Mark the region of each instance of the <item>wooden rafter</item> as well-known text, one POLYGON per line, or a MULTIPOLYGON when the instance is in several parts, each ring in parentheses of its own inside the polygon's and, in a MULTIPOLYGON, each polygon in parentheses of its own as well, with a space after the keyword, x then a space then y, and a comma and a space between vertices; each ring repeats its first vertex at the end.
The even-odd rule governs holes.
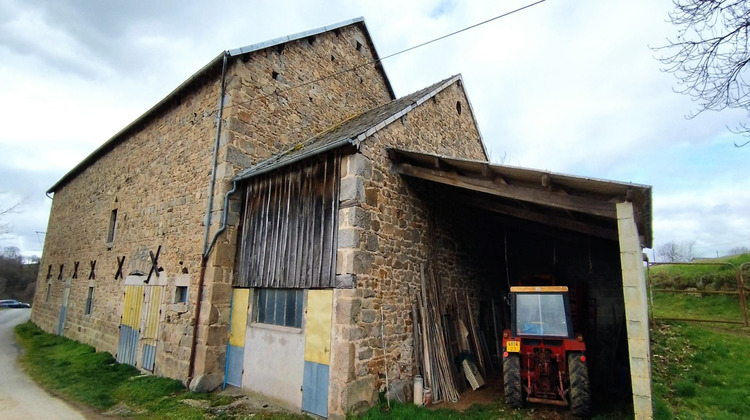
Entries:
POLYGON ((611 229, 608 228, 574 220, 561 216, 552 215, 527 209, 495 202, 474 197, 461 197, 461 200, 468 205, 512 217, 561 229, 575 232, 608 240, 616 241, 618 237, 617 229, 615 224, 611 229))
POLYGON ((540 188, 533 188, 517 185, 499 184, 490 180, 475 178, 450 172, 423 168, 404 163, 394 164, 394 169, 400 174, 466 189, 521 201, 528 202, 555 208, 583 213, 616 220, 615 204, 604 200, 598 200, 584 197, 560 194, 540 188))

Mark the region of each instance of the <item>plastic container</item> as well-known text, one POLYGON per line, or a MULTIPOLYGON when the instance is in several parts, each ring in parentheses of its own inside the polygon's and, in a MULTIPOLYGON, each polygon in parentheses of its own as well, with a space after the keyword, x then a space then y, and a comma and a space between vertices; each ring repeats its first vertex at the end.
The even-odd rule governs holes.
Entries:
POLYGON ((417 375, 414 377, 413 390, 413 403, 420 406, 423 405, 423 400, 424 396, 423 391, 423 379, 421 375, 417 375))

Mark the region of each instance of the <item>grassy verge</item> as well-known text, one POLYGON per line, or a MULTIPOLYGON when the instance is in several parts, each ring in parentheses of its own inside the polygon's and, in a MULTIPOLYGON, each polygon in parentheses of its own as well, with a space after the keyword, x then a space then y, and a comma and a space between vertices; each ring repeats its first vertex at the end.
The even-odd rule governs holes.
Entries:
POLYGON ((361 416, 357 417, 349 416, 348 419, 375 420, 398 419, 431 420, 465 419, 478 420, 503 419, 518 419, 527 418, 533 414, 533 410, 527 409, 516 410, 507 408, 502 402, 490 405, 481 405, 477 404, 464 411, 458 411, 447 408, 428 408, 411 404, 406 404, 392 401, 389 410, 384 400, 381 403, 374 407, 361 416))
POLYGON ((738 295, 708 295, 678 294, 666 292, 655 292, 653 294, 653 314, 655 318, 696 318, 712 320, 722 320, 743 321, 741 313, 738 295))
MULTIPOLYGON (((652 284, 656 287, 673 288, 677 289, 696 288, 700 290, 737 290, 737 283, 735 275, 737 269, 727 265, 705 265, 700 263, 729 263, 739 268, 743 263, 750 262, 750 254, 742 254, 737 256, 714 259, 697 260, 693 263, 680 265, 657 265, 649 268, 649 278, 652 284)), ((745 277, 747 278, 750 270, 746 266, 745 277)))
MULTIPOLYGON (((520 409, 514 409, 507 407, 502 399, 492 404, 475 404, 463 411, 459 411, 439 405, 429 408, 391 401, 389 410, 381 392, 381 402, 360 416, 346 416, 350 420, 360 419, 365 420, 414 419, 419 420, 447 420, 456 419, 479 420, 502 419, 550 419, 561 420, 576 419, 567 408, 538 404, 528 404, 520 409)), ((633 419, 632 406, 626 404, 611 404, 594 408, 595 414, 591 420, 610 420, 633 419)))
POLYGON ((660 419, 685 418, 698 418, 730 419, 747 417, 747 408, 750 404, 750 358, 747 353, 750 343, 750 334, 744 329, 671 322, 658 322, 652 329, 653 375, 653 383, 655 418, 660 419))
POLYGON ((175 396, 186 397, 185 388, 179 381, 165 378, 149 376, 140 376, 140 372, 132 366, 117 363, 109 353, 95 352, 94 348, 62 337, 45 333, 32 323, 28 322, 15 327, 18 340, 26 350, 20 360, 21 364, 33 379, 45 388, 70 400, 79 402, 94 408, 99 411, 105 411, 123 402, 136 413, 158 415, 176 418, 203 418, 201 411, 175 400, 175 396))
MULTIPOLYGON (((657 320, 651 329, 654 412, 656 419, 700 419, 704 418, 721 419, 748 418, 747 409, 750 404, 750 356, 747 351, 750 346, 750 330, 736 325, 659 321, 658 318, 692 318, 718 320, 742 320, 738 296, 678 294, 656 292, 653 296, 653 315, 657 320)), ((722 267, 685 265, 681 266, 660 266, 662 276, 656 279, 668 287, 693 287, 698 289, 718 282, 708 280, 734 273, 729 269, 722 267)), ((750 253, 728 260, 737 266, 750 259, 750 253)), ((733 276, 725 283, 737 288, 733 276)))
POLYGON ((301 416, 274 413, 242 413, 232 412, 231 403, 236 397, 216 394, 202 394, 187 392, 179 381, 162 377, 143 375, 134 367, 117 363, 109 353, 95 352, 95 348, 62 337, 45 333, 30 321, 16 327, 17 340, 26 350, 19 361, 32 378, 46 389, 69 400, 91 407, 100 412, 111 410, 118 416, 142 418, 168 418, 191 419, 244 417, 251 414, 254 418, 293 419, 301 416))

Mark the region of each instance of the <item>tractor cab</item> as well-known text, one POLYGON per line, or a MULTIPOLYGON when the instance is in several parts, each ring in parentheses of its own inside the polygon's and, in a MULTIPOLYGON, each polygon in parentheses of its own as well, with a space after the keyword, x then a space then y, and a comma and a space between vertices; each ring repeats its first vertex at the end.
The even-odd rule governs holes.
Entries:
POLYGON ((574 330, 568 299, 568 288, 563 286, 519 286, 510 288, 511 328, 503 332, 503 373, 506 403, 512 407, 520 407, 526 402, 569 406, 573 414, 579 416, 588 416, 590 409, 590 396, 588 372, 585 354, 586 347, 581 334, 577 334, 574 330))

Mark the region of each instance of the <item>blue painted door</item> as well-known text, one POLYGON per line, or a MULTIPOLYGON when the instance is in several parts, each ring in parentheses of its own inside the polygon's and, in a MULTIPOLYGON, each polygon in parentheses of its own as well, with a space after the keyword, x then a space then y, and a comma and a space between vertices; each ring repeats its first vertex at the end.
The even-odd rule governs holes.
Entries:
POLYGON ((61 306, 59 315, 57 333, 59 335, 63 335, 64 325, 65 327, 66 316, 69 299, 71 279, 67 279, 63 291, 61 306))

